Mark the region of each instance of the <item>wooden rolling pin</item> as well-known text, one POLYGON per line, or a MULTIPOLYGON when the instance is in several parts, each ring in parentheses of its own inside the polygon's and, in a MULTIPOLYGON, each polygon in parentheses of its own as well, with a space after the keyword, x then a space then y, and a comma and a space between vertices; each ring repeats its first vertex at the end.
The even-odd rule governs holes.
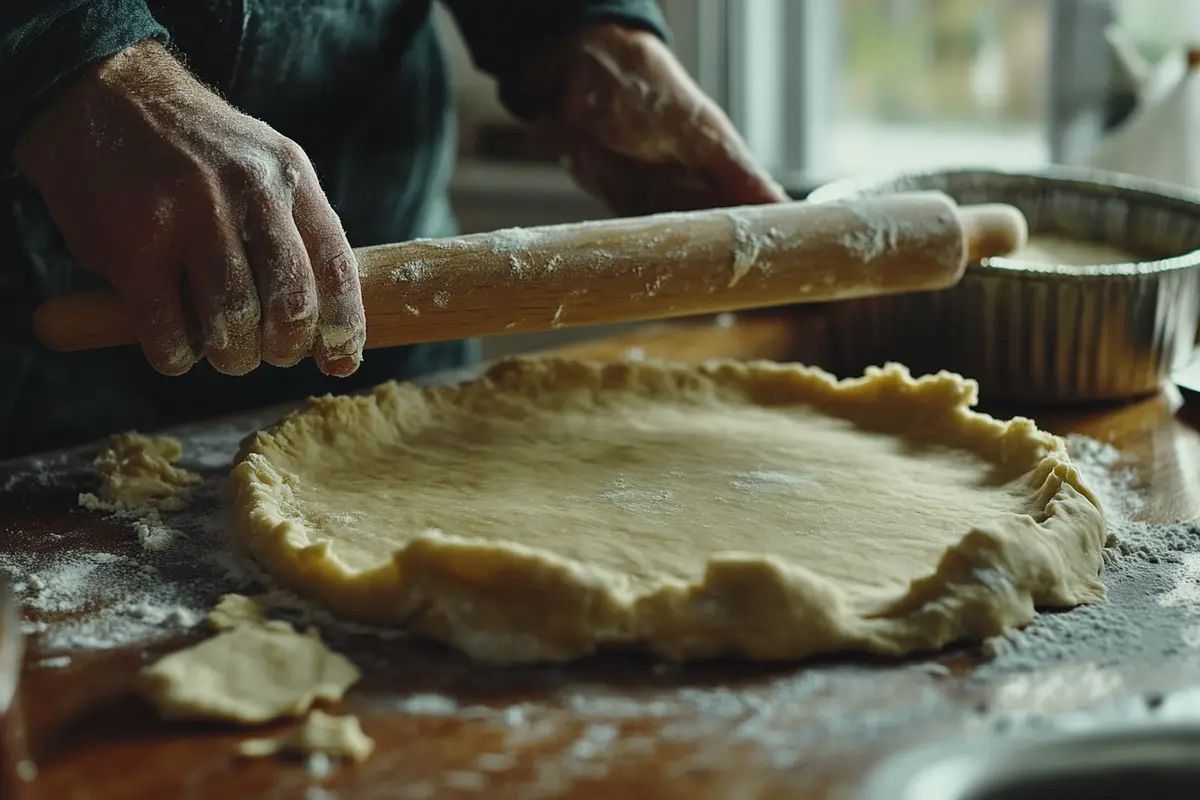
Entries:
MULTIPOLYGON (((1026 243, 1026 220, 1016 208, 1000 205, 958 207, 950 197, 936 191, 827 203, 795 202, 531 228, 356 249, 368 326, 367 348, 600 324, 636 321, 945 288, 958 282, 969 260, 1006 254, 1026 243)), ((51 298, 36 310, 35 331, 41 343, 62 352, 134 344, 135 333, 116 293, 102 290, 51 298)))

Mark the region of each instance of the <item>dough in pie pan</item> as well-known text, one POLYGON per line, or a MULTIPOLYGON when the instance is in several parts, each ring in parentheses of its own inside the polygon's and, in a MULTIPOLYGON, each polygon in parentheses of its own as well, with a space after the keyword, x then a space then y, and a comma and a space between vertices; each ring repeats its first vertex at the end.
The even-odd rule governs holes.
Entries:
POLYGON ((767 363, 715 362, 700 366, 629 363, 603 365, 560 358, 502 361, 474 382, 433 388, 388 382, 367 395, 319 398, 248 440, 231 475, 237 539, 276 580, 349 619, 405 628, 451 645, 482 661, 569 661, 605 647, 636 647, 673 660, 728 655, 773 661, 841 651, 898 655, 992 637, 1029 622, 1036 606, 1066 607, 1105 599, 1099 576, 1106 533, 1103 515, 1059 439, 1022 418, 1003 421, 973 411, 977 385, 949 372, 916 379, 897 364, 842 382, 820 369, 767 363))
POLYGON ((1064 403, 1123 399, 1156 393, 1172 371, 1187 360, 1195 343, 1200 294, 1200 193, 1147 180, 1084 169, 1055 168, 1025 173, 972 169, 906 173, 833 182, 816 190, 809 198, 816 202, 915 190, 941 190, 963 204, 1002 202, 1017 206, 1028 219, 1031 240, 1047 235, 1093 247, 1106 246, 1139 255, 1142 261, 1090 265, 998 259, 970 264, 961 283, 947 290, 835 303, 830 312, 831 351, 825 365, 837 374, 856 375, 868 365, 900 360, 918 373, 947 369, 978 380, 985 401, 1064 403))

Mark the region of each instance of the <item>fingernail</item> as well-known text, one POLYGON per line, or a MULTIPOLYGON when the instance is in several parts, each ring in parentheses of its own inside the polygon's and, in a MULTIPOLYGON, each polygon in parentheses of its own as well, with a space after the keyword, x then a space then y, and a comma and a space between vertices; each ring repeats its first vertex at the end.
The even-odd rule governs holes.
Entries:
POLYGON ((328 363, 328 367, 330 374, 341 377, 351 375, 361 363, 361 357, 348 356, 332 360, 328 363))

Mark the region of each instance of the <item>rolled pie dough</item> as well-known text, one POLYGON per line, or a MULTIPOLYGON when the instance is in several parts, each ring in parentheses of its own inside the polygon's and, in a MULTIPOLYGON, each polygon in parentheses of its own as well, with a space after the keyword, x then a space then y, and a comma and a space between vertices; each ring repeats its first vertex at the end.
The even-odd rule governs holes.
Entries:
POLYGON ((673 660, 733 654, 754 659, 790 659, 833 651, 904 654, 997 635, 1031 620, 1035 606, 1066 607, 1105 599, 1098 576, 1106 530, 1101 510, 1068 458, 1063 442, 1020 417, 1006 422, 974 412, 977 384, 947 372, 915 380, 898 364, 843 382, 818 369, 765 363, 712 363, 697 367, 645 363, 603 365, 551 359, 504 361, 472 384, 424 389, 390 382, 364 396, 322 397, 247 441, 231 476, 237 536, 254 557, 282 582, 350 619, 407 626, 483 660, 512 662, 574 659, 607 645, 636 645, 673 660))

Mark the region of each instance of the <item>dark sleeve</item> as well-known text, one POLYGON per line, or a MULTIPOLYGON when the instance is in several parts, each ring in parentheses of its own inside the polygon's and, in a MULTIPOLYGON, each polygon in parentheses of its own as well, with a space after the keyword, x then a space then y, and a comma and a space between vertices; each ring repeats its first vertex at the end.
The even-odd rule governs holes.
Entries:
POLYGON ((501 2, 497 0, 446 0, 445 4, 454 16, 477 67, 498 79, 501 101, 517 116, 529 117, 531 112, 512 91, 509 79, 520 69, 525 59, 562 37, 589 24, 613 22, 645 30, 667 41, 669 33, 664 16, 656 0, 525 0, 519 3, 501 2))
POLYGON ((0 175, 12 175, 11 149, 23 127, 55 89, 79 68, 120 51, 133 44, 151 38, 166 42, 168 33, 153 17, 144 0, 0 0, 0 110, 0 175))

